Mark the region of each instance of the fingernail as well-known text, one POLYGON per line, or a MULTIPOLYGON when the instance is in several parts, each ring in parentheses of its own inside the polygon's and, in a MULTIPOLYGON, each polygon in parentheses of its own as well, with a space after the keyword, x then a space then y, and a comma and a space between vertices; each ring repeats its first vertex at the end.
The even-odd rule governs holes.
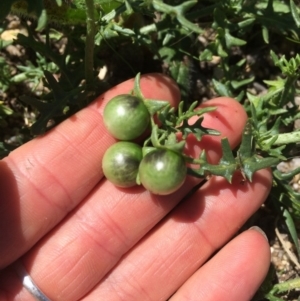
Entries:
POLYGON ((258 232, 264 236, 267 241, 268 241, 267 235, 266 234, 260 227, 256 226, 253 226, 248 229, 250 230, 254 230, 258 232))

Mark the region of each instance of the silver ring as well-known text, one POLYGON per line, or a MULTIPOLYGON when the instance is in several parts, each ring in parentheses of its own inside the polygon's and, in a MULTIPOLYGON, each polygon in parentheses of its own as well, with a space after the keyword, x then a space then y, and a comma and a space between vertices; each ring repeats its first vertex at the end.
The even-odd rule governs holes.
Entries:
POLYGON ((23 285, 32 296, 38 301, 51 301, 39 288, 34 282, 22 264, 18 262, 15 266, 16 271, 21 280, 23 285))

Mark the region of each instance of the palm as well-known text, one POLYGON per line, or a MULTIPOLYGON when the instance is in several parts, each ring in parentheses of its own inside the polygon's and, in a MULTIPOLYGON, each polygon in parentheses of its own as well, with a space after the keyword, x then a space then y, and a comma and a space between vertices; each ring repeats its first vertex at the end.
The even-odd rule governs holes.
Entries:
MULTIPOLYGON (((34 280, 51 300, 133 300, 167 300, 173 294, 170 300, 249 300, 261 282, 268 268, 269 254, 268 243, 255 231, 246 231, 228 244, 210 260, 205 262, 232 237, 243 224, 259 207, 266 197, 270 187, 271 179, 270 173, 265 170, 258 172, 251 183, 242 183, 237 174, 232 185, 220 178, 213 178, 188 198, 181 201, 199 180, 189 178, 178 192, 168 196, 154 196, 139 186, 125 190, 116 188, 102 177, 101 160, 106 148, 115 141, 106 133, 102 118, 104 104, 114 95, 129 92, 133 81, 124 83, 109 91, 90 106, 69 119, 44 136, 36 139, 21 147, 0 163, 0 187, 2 199, 0 210, 0 265, 3 269, 0 275, 0 300, 31 300, 28 292, 20 286, 20 282, 13 271, 13 262, 22 256, 21 261, 34 280)), ((211 100, 208 105, 218 106, 218 111, 205 115, 205 125, 218 130, 229 139, 232 146, 238 145, 246 115, 239 103, 227 98, 211 100)), ((179 97, 178 89, 167 79, 160 75, 145 76, 141 83, 144 95, 150 98, 166 99, 174 104, 178 103, 179 97)), ((216 163, 221 154, 220 137, 205 137, 199 144, 191 136, 188 151, 194 155, 199 153, 204 146, 211 161, 216 163)))

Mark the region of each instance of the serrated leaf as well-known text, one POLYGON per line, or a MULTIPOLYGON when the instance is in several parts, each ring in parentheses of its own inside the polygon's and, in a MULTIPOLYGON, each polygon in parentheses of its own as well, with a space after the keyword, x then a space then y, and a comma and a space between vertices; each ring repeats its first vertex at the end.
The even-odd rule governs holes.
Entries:
POLYGON ((204 164, 201 165, 201 169, 202 168, 207 171, 213 175, 220 176, 224 177, 230 184, 232 180, 232 177, 237 168, 236 160, 233 156, 229 143, 227 138, 223 138, 221 141, 223 155, 218 165, 204 164))
POLYGON ((254 137, 252 133, 252 126, 250 118, 247 122, 243 133, 242 140, 240 147, 237 153, 237 160, 241 171, 249 181, 252 181, 253 174, 257 171, 274 165, 279 163, 280 159, 271 157, 264 158, 260 158, 256 156, 255 149, 255 141, 254 137))
POLYGON ((237 166, 236 161, 234 157, 227 138, 223 138, 221 141, 222 151, 223 154, 221 159, 219 163, 219 165, 223 165, 224 167, 224 174, 221 176, 224 176, 231 184, 233 174, 237 168, 237 166))
POLYGON ((270 157, 264 158, 257 158, 253 157, 245 159, 245 158, 241 160, 240 161, 241 166, 240 167, 242 172, 251 183, 253 175, 256 171, 263 169, 273 166, 279 163, 281 161, 277 158, 270 157))
POLYGON ((160 130, 156 124, 154 124, 152 128, 151 138, 151 142, 152 144, 155 148, 166 149, 171 150, 180 154, 182 154, 183 150, 185 146, 185 140, 178 141, 176 136, 175 133, 171 133, 167 135, 165 131, 161 136, 159 133, 160 130))
POLYGON ((186 1, 185 1, 181 4, 176 6, 172 6, 167 4, 162 1, 158 0, 153 0, 152 3, 153 7, 157 10, 161 12, 173 15, 182 26, 190 30, 200 34, 204 32, 203 31, 200 27, 186 19, 185 14, 185 13, 193 7, 198 2, 194 0, 186 1))
POLYGON ((222 157, 220 161, 221 164, 232 165, 232 164, 236 164, 236 161, 233 155, 229 142, 227 138, 222 138, 221 142, 222 150, 222 157))
POLYGON ((201 124, 204 118, 203 117, 199 117, 193 124, 189 124, 188 120, 184 120, 182 124, 178 129, 183 135, 183 139, 187 139, 186 138, 189 134, 193 134, 199 142, 201 140, 204 135, 218 135, 220 134, 218 131, 211 129, 203 127, 202 124, 201 124))
POLYGON ((198 160, 195 160, 195 162, 192 162, 200 165, 199 169, 195 169, 189 168, 188 171, 189 174, 196 177, 203 177, 206 175, 212 175, 221 176, 227 179, 228 182, 231 183, 233 175, 237 168, 236 160, 233 155, 227 138, 222 138, 221 142, 223 154, 220 160, 218 165, 213 165, 207 162, 206 151, 202 151, 198 160))

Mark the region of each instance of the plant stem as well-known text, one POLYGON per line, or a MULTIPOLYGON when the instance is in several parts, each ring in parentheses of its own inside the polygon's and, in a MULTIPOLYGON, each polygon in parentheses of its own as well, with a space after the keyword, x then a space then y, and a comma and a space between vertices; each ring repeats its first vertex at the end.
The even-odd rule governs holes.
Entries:
POLYGON ((94 79, 94 46, 95 30, 96 32, 95 25, 95 17, 94 4, 94 0, 85 0, 86 6, 86 12, 87 32, 85 50, 85 70, 86 86, 88 91, 92 91, 94 79))

